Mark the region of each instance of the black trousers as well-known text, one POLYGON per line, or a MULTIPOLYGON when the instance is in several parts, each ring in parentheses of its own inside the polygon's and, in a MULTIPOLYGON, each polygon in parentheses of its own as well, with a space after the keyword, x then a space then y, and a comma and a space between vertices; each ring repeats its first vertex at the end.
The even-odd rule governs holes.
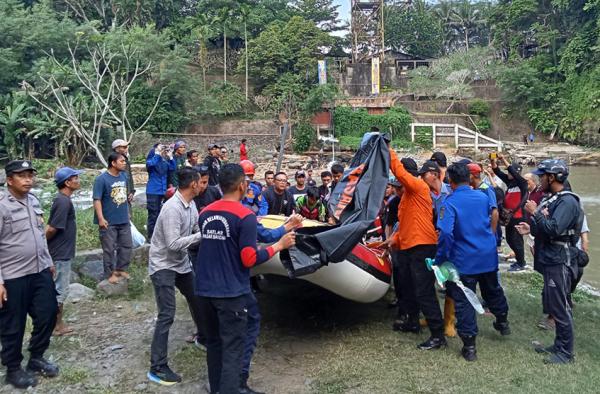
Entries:
POLYGON ((129 223, 115 225, 109 225, 107 229, 99 229, 101 245, 103 250, 103 261, 105 278, 109 278, 113 270, 121 270, 126 271, 131 261, 132 249, 132 240, 131 227, 129 223), (116 262, 114 265, 115 259, 116 255, 116 262))
POLYGON ((568 358, 572 358, 574 343, 574 329, 572 311, 570 303, 571 275, 569 268, 564 264, 556 265, 544 265, 543 270, 544 281, 543 296, 543 302, 544 310, 554 318, 556 328, 554 346, 559 352, 568 358))
POLYGON ((210 389, 211 393, 230 394, 238 394, 243 363, 244 347, 247 335, 247 300, 246 295, 235 297, 225 298, 199 297, 202 317, 202 323, 207 336, 207 361, 210 389))
POLYGON ((443 337, 443 319, 436 293, 435 286, 435 277, 433 272, 427 269, 425 261, 426 258, 434 258, 436 251, 436 245, 419 245, 410 249, 404 250, 398 256, 398 279, 401 291, 401 297, 399 300, 399 308, 406 312, 411 320, 418 321, 419 311, 424 314, 431 332, 432 336, 443 337))
POLYGON ((506 233, 506 240, 508 244, 511 249, 515 254, 515 258, 517 263, 524 266, 526 264, 525 260, 525 256, 524 241, 523 236, 519 234, 515 227, 517 224, 521 223, 525 220, 521 218, 512 218, 509 222, 505 229, 506 233))
MULTIPOLYGON (((478 283, 480 288, 482 297, 489 308, 500 323, 506 321, 509 308, 503 289, 498 280, 498 271, 470 275, 461 274, 460 277, 462 283, 468 288, 475 292, 478 283)), ((475 336, 478 334, 477 320, 475 310, 466 297, 463 291, 453 282, 448 281, 446 285, 448 293, 455 302, 455 310, 457 322, 456 327, 460 337, 475 336)))
POLYGON ((19 278, 5 280, 4 284, 8 298, 0 309, 0 342, 2 346, 0 357, 9 372, 20 368, 23 359, 22 347, 28 313, 32 317, 33 328, 28 349, 32 358, 42 357, 50 344, 50 340, 56 321, 58 307, 56 299, 56 290, 49 268, 39 273, 29 275, 19 278))
MULTIPOLYGON (((177 288, 186 299, 192 317, 197 327, 198 332, 201 333, 200 326, 200 312, 198 299, 194 293, 194 276, 192 272, 181 274, 171 270, 161 270, 154 273, 151 277, 154 289, 158 314, 151 346, 151 368, 154 369, 167 365, 168 359, 168 343, 169 331, 174 321, 176 310, 176 301, 175 288, 177 288)), ((204 342, 205 338, 199 333, 199 341, 204 342)))
POLYGON ((147 226, 148 242, 150 242, 152 237, 156 222, 160 212, 164 198, 164 195, 146 194, 147 204, 147 209, 148 213, 147 222, 147 226))
POLYGON ((393 270, 392 273, 392 277, 397 304, 397 318, 401 318, 408 313, 404 310, 404 306, 401 301, 403 297, 401 280, 400 277, 401 270, 400 265, 401 263, 406 262, 406 257, 404 257, 404 251, 396 250, 391 251, 392 266, 393 270))

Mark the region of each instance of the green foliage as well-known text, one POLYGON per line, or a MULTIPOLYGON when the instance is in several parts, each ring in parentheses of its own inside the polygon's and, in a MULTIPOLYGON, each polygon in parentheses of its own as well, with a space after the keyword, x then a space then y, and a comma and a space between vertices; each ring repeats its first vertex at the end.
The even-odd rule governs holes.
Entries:
POLYGON ((334 114, 334 121, 336 133, 341 136, 346 135, 360 137, 374 126, 379 128, 381 132, 387 132, 392 131, 393 138, 405 138, 409 135, 410 125, 412 119, 409 113, 403 108, 398 107, 390 108, 385 114, 379 115, 370 115, 365 108, 355 109, 346 106, 336 107, 334 114))
POLYGON ((528 118, 535 130, 547 134, 549 134, 556 130, 558 123, 555 118, 555 115, 548 112, 547 110, 533 108, 529 110, 528 109, 527 114, 528 118))
POLYGON ((477 121, 476 125, 477 131, 484 134, 488 132, 491 129, 492 125, 490 119, 484 116, 481 116, 479 120, 477 121))
MULTIPOLYGON (((433 10, 427 7, 415 4, 414 7, 406 7, 402 5, 390 5, 385 8, 385 14, 386 44, 398 51, 406 51, 411 54, 421 56, 426 58, 437 57, 441 54, 443 48, 444 40, 442 25, 433 10)), ((415 3, 423 3, 419 0, 415 3)))
POLYGON ((326 84, 324 85, 318 85, 309 91, 301 105, 301 111, 308 116, 309 116, 321 111, 324 103, 330 103, 334 101, 339 94, 339 90, 336 84, 326 84))
POLYGON ((469 113, 473 115, 484 116, 485 116, 489 115, 490 111, 490 105, 487 101, 480 99, 475 99, 469 103, 469 113))
POLYGON ((415 143, 420 146, 429 149, 433 146, 433 131, 431 127, 415 127, 415 143))
POLYGON ((215 116, 222 116, 235 114, 242 111, 246 104, 245 96, 241 89, 236 85, 229 83, 218 82, 208 92, 208 99, 205 104, 204 111, 206 113, 215 116))
POLYGON ((310 123, 306 122, 301 122, 295 127, 294 132, 294 151, 298 153, 302 153, 308 150, 315 139, 315 131, 310 123))
POLYGON ((263 87, 273 85, 279 78, 283 74, 289 73, 303 77, 303 83, 309 85, 317 81, 317 60, 320 53, 320 48, 330 45, 333 41, 331 37, 316 26, 312 21, 308 21, 299 16, 294 16, 287 23, 273 22, 256 38, 249 43, 251 50, 248 55, 250 75, 263 87))

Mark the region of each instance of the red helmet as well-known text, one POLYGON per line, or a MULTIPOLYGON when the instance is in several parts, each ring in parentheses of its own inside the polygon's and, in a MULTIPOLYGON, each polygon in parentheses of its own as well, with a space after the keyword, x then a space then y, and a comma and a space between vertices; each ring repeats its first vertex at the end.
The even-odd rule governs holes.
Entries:
POLYGON ((254 163, 249 160, 242 160, 240 163, 240 165, 243 169, 245 175, 254 175, 255 173, 255 167, 254 163))
POLYGON ((177 190, 177 188, 173 187, 169 187, 171 188, 168 188, 165 194, 165 199, 167 200, 171 198, 175 193, 177 190))

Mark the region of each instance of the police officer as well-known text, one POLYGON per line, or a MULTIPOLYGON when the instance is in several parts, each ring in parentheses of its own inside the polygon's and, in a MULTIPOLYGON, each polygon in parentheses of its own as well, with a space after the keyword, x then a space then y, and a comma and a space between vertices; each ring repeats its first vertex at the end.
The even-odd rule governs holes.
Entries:
POLYGON ((518 227, 519 233, 525 233, 529 226, 531 233, 535 238, 534 249, 534 265, 540 268, 544 279, 543 298, 544 310, 555 319, 556 331, 554 344, 546 348, 540 347, 536 348, 537 353, 543 353, 551 355, 544 362, 550 364, 563 364, 573 361, 574 333, 573 320, 571 307, 568 301, 572 277, 571 271, 574 263, 570 258, 572 249, 579 239, 583 217, 577 196, 564 190, 564 184, 568 176, 568 168, 562 160, 543 160, 533 173, 540 177, 542 191, 550 193, 541 201, 539 207, 534 201, 528 200, 524 209, 532 216, 529 224, 523 223, 518 227))
MULTIPOLYGON (((511 334, 507 319, 508 305, 503 290, 498 281, 498 257, 496 249, 496 240, 490 224, 490 216, 495 206, 495 201, 479 191, 471 189, 469 185, 470 177, 469 169, 463 164, 453 164, 446 170, 453 192, 444 201, 439 213, 437 225, 439 231, 438 240, 438 249, 435 260, 439 264, 449 261, 454 264, 460 275, 461 282, 475 293, 477 284, 479 284, 482 296, 496 319, 492 326, 503 335, 511 334)), ((475 310, 467 299, 463 291, 453 282, 447 282, 447 291, 454 301, 457 321, 456 326, 459 335, 463 341, 462 356, 468 361, 476 361, 476 348, 475 341, 478 331, 475 310)))
POLYGON ((37 384, 36 373, 49 377, 58 376, 59 368, 42 357, 48 347, 55 324, 58 307, 53 279, 54 267, 47 247, 42 216, 43 212, 38 199, 30 193, 36 172, 29 161, 16 160, 8 163, 5 168, 8 188, 7 192, 0 192, 0 342, 2 346, 0 357, 3 365, 7 367, 6 382, 17 388, 26 388, 37 384), (33 320, 33 330, 29 345, 30 357, 25 371, 21 368, 23 356, 21 351, 28 313, 33 320))
POLYGON ((248 182, 246 193, 242 201, 242 204, 258 216, 263 216, 268 214, 268 204, 262 194, 262 186, 257 182, 253 180, 255 173, 255 165, 249 160, 242 160, 240 163, 248 182))

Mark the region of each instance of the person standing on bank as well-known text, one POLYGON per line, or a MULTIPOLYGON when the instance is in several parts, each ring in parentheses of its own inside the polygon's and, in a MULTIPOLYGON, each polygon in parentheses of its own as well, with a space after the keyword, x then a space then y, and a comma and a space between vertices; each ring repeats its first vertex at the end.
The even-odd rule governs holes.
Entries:
POLYGON ((129 204, 127 204, 127 177, 124 172, 126 168, 126 162, 123 154, 111 153, 107 159, 108 167, 107 171, 98 176, 95 180, 93 188, 94 224, 99 225, 99 232, 103 253, 104 273, 109 283, 116 284, 120 278, 129 279, 127 269, 130 263, 132 251, 132 239, 129 214, 129 204), (116 267, 113 267, 113 259, 116 253, 116 267))
POLYGON ((518 225, 517 229, 522 234, 526 234, 530 231, 535 238, 534 249, 534 265, 541 267, 544 281, 543 294, 544 311, 554 318, 556 334, 554 344, 548 347, 535 348, 538 353, 549 354, 549 358, 543 361, 548 364, 565 364, 573 361, 574 331, 572 311, 570 303, 571 282, 574 276, 571 270, 578 270, 573 259, 575 246, 580 236, 583 219, 580 203, 575 195, 565 191, 564 185, 569 173, 566 164, 561 160, 543 160, 532 173, 540 177, 542 191, 549 193, 538 206, 532 199, 526 202, 525 209, 531 216, 530 223, 525 222, 518 225))
MULTIPOLYGON (((178 192, 164 204, 156 224, 155 233, 151 241, 149 256, 149 274, 153 284, 158 312, 151 348, 151 368, 147 375, 150 380, 159 384, 169 386, 181 381, 181 377, 169 368, 167 359, 169 330, 175 318, 176 306, 176 287, 186 299, 193 319, 199 331, 200 325, 200 312, 198 308, 198 301, 194 294, 194 276, 188 252, 188 248, 199 243, 201 239, 198 224, 198 212, 193 199, 199 194, 200 174, 194 169, 187 167, 178 171, 178 192)), ((205 338, 199 338, 199 342, 205 342, 205 338)))
POLYGON ((147 229, 148 241, 152 238, 155 225, 163 203, 169 182, 169 175, 171 171, 176 171, 176 163, 169 147, 161 144, 156 144, 149 152, 146 158, 146 167, 148 174, 148 181, 146 189, 146 203, 148 215, 147 218, 147 229))
POLYGON ((128 200, 131 204, 136 191, 134 185, 134 181, 132 175, 131 165, 129 159, 129 154, 128 150, 129 144, 128 142, 122 139, 117 139, 112 142, 111 146, 113 151, 121 154, 125 157, 126 163, 126 173, 128 178, 127 185, 127 190, 128 200))
POLYGON ((202 237, 195 269, 195 293, 199 298, 203 326, 207 336, 207 356, 208 374, 211 393, 230 394, 238 394, 240 389, 244 349, 247 331, 247 296, 251 291, 249 274, 251 267, 264 262, 280 251, 294 245, 295 240, 293 231, 287 234, 274 244, 264 249, 257 249, 257 220, 255 215, 240 203, 246 193, 247 185, 242 167, 237 164, 227 164, 220 169, 219 178, 220 187, 224 194, 222 199, 207 206, 200 214, 199 221, 202 237))
POLYGON ((53 280, 54 267, 48 249, 43 227, 42 208, 38 199, 29 192, 33 187, 36 171, 29 161, 15 160, 9 162, 5 167, 7 191, 0 191, 0 341, 2 348, 0 355, 2 363, 7 369, 5 381, 15 387, 23 389, 37 385, 36 373, 49 377, 56 377, 60 371, 58 367, 44 359, 44 354, 50 343, 50 339, 56 322, 57 310, 56 292, 53 280), (22 369, 21 363, 23 359, 22 348, 28 314, 32 317, 33 328, 28 348, 30 355, 26 370, 22 369))
POLYGON ((247 141, 246 139, 242 139, 240 145, 239 150, 240 148, 240 161, 247 160, 248 160, 248 151, 246 143, 247 141))
POLYGON ((55 283, 57 295, 58 309, 57 320, 53 335, 60 336, 70 334, 73 330, 66 326, 63 320, 63 306, 68 296, 72 260, 75 256, 76 246, 76 223, 75 210, 71 198, 72 194, 81 187, 79 177, 84 172, 67 167, 62 167, 55 173, 55 183, 59 191, 54 200, 51 208, 48 222, 45 233, 49 251, 56 269, 55 283))
MULTIPOLYGON (((447 261, 453 263, 460 275, 460 279, 465 286, 475 292, 477 284, 479 284, 482 296, 488 307, 497 319, 492 326, 503 335, 510 335, 510 329, 507 319, 508 313, 508 305, 503 290, 498 281, 498 259, 495 236, 491 222, 492 213, 496 208, 495 199, 477 190, 472 189, 470 185, 470 170, 465 164, 453 164, 446 170, 453 192, 443 202, 438 215, 437 226, 438 232, 438 248, 435 260, 436 264, 442 264, 447 261)), ((446 290, 454 301, 457 321, 456 326, 459 335, 463 342, 462 355, 467 361, 476 361, 476 337, 478 333, 476 311, 455 283, 448 281, 446 290)))

